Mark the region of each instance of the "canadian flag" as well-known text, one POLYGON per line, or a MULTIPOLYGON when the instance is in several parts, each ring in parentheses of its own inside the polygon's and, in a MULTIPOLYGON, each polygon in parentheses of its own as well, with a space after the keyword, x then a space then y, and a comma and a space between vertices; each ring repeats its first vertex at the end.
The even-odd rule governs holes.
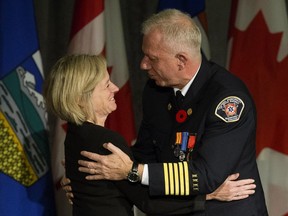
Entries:
POLYGON ((257 136, 257 160, 264 189, 266 197, 266 202, 271 216, 288 216, 288 123, 288 113, 286 110, 288 106, 287 94, 288 90, 288 32, 287 1, 283 0, 234 0, 232 4, 229 41, 228 67, 230 71, 242 79, 247 85, 255 101, 258 115, 257 136))
POLYGON ((76 0, 75 5, 74 17, 71 34, 71 40, 68 52, 71 53, 75 53, 104 54, 106 57, 111 78, 112 81, 119 87, 120 91, 116 94, 115 98, 118 106, 116 111, 110 114, 106 122, 106 126, 109 128, 117 131, 124 136, 128 143, 131 145, 136 136, 134 125, 134 117, 132 107, 130 83, 129 82, 129 73, 125 47, 124 36, 122 26, 121 15, 119 1, 111 0, 102 0, 86 1, 76 0))
MULTIPOLYGON (((130 146, 136 137, 134 122, 134 116, 132 107, 131 92, 129 81, 129 73, 122 27, 121 15, 119 1, 115 0, 95 0, 91 1, 83 0, 76 0, 74 4, 74 15, 71 32, 71 39, 68 50, 68 54, 79 54, 83 53, 88 54, 102 54, 106 56, 109 71, 111 80, 118 86, 120 90, 115 96, 117 104, 117 110, 108 116, 105 126, 122 134, 130 146)), ((57 124, 57 130, 55 133, 54 150, 54 163, 56 167, 54 170, 55 175, 54 180, 59 180, 64 174, 64 169, 59 168, 61 161, 64 157, 64 152, 65 122, 59 120, 57 124)), ((61 203, 57 208, 60 209, 57 215, 66 215, 71 214, 66 212, 61 203)), ((63 197, 63 194, 59 195, 63 197)), ((61 198, 56 199, 60 200, 61 198)))

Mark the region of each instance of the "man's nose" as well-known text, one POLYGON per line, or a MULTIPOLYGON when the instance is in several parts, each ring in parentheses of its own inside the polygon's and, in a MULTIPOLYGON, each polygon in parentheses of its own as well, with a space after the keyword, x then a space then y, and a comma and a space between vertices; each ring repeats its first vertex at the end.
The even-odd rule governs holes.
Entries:
POLYGON ((142 61, 141 59, 140 68, 143 70, 149 70, 151 68, 151 64, 150 64, 148 59, 146 58, 148 57, 143 57, 142 61))

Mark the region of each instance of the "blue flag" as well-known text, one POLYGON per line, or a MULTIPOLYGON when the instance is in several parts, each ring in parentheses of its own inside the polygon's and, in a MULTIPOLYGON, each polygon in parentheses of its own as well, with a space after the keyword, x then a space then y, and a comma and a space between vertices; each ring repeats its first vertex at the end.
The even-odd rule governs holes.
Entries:
POLYGON ((205 0, 159 0, 158 7, 158 11, 160 11, 165 9, 174 8, 190 14, 191 16, 192 17, 197 16, 197 15, 205 10, 205 0))
POLYGON ((47 115, 41 94, 43 79, 43 74, 42 65, 38 42, 34 13, 33 0, 1 0, 0 7, 0 21, 1 25, 0 40, 0 148, 0 216, 20 216, 24 215, 35 216, 55 216, 53 187, 50 166, 50 155, 48 138, 47 133, 47 115))

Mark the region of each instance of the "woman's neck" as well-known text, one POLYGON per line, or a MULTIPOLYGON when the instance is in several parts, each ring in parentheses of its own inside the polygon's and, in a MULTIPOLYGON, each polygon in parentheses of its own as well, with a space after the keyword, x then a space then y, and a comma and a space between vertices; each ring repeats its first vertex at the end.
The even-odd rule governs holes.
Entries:
POLYGON ((92 124, 98 125, 104 127, 105 126, 105 122, 107 117, 103 117, 101 118, 91 119, 87 119, 87 122, 94 123, 92 124))

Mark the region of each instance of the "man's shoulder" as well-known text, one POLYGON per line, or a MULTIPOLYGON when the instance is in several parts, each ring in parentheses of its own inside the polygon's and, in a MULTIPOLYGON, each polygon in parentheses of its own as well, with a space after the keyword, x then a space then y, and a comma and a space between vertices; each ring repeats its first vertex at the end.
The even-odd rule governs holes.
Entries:
POLYGON ((229 104, 234 103, 240 106, 240 105, 244 104, 248 105, 254 105, 253 99, 245 83, 235 75, 223 67, 218 65, 214 63, 210 63, 210 68, 213 72, 208 84, 207 85, 207 93, 206 98, 209 98, 211 107, 213 108, 223 106, 223 104, 229 104))
POLYGON ((212 85, 218 89, 218 91, 227 92, 225 91, 232 92, 241 92, 247 94, 249 94, 249 91, 245 83, 238 77, 231 72, 220 66, 216 64, 212 66, 212 70, 215 70, 214 76, 211 79, 211 85, 212 85))

